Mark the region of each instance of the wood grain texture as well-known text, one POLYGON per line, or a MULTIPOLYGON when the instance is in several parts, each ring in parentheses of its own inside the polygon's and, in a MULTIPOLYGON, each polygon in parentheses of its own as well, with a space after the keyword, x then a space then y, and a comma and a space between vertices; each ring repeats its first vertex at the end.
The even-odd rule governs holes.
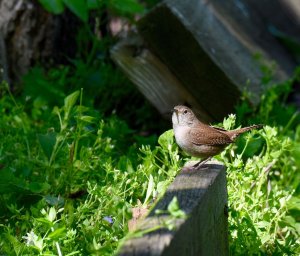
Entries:
POLYGON ((138 22, 138 31, 147 43, 150 50, 164 63, 183 85, 195 98, 203 110, 209 114, 213 119, 220 120, 229 113, 233 112, 238 99, 245 90, 249 92, 250 100, 253 104, 257 104, 263 91, 261 81, 265 75, 261 69, 262 65, 271 67, 274 62, 277 66, 274 73, 274 82, 281 82, 290 76, 296 64, 286 51, 264 28, 259 26, 263 21, 259 14, 253 10, 245 10, 252 14, 248 16, 237 6, 236 1, 208 0, 191 0, 187 1, 173 0, 165 0, 138 22), (260 56, 259 60, 254 56, 260 56))
POLYGON ((227 200, 226 175, 224 166, 217 162, 209 162, 197 170, 185 170, 181 172, 170 186, 163 197, 157 204, 147 217, 139 224, 140 230, 145 230, 159 225, 169 217, 166 215, 155 215, 156 209, 166 210, 168 205, 175 196, 178 198, 179 206, 189 217, 186 219, 178 219, 176 223, 176 229, 172 231, 162 228, 146 234, 142 237, 129 239, 123 245, 117 255, 121 256, 138 255, 148 256, 161 255, 178 255, 182 256, 189 255, 216 255, 220 256, 228 254, 227 220, 226 209, 227 200))
POLYGON ((137 35, 132 35, 127 39, 121 41, 111 49, 111 57, 145 96, 158 110, 163 115, 170 117, 170 112, 176 104, 186 104, 195 106, 202 121, 211 122, 212 120, 211 116, 203 110, 197 102, 192 94, 187 91, 173 73, 162 63, 160 59, 155 56, 152 52, 147 49, 141 37, 137 35))
MULTIPOLYGON (((183 85, 195 98, 203 110, 209 114, 213 120, 220 120, 229 113, 231 113, 234 105, 236 104, 239 96, 239 92, 226 75, 214 62, 211 58, 203 49, 196 39, 194 34, 186 26, 191 15, 185 14, 188 17, 182 17, 187 21, 180 20, 172 10, 165 3, 158 6, 139 21, 138 26, 139 32, 146 42, 153 53, 159 57, 183 85)), ((199 9, 196 5, 190 8, 199 9)), ((199 24, 194 24, 194 26, 199 26, 199 24)), ((198 16, 202 15, 201 11, 198 16)))

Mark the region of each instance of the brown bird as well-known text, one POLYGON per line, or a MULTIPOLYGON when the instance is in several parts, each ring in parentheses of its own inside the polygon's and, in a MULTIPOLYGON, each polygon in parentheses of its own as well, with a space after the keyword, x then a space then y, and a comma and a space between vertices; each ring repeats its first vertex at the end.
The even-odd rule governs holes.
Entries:
POLYGON ((254 129, 258 129, 264 127, 261 125, 254 125, 236 130, 232 130, 228 131, 220 128, 210 126, 205 124, 198 120, 194 113, 188 107, 179 105, 179 106, 174 107, 172 118, 173 128, 175 136, 176 141, 180 148, 190 155, 193 156, 202 158, 203 159, 192 167, 198 167, 206 162, 211 159, 211 157, 216 155, 222 152, 225 148, 225 147, 234 142, 237 137, 241 134, 254 129))

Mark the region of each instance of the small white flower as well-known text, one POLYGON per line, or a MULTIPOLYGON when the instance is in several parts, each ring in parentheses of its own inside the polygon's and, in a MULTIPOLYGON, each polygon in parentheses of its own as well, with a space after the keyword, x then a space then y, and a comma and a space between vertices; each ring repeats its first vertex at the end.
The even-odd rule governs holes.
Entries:
POLYGON ((34 246, 36 241, 38 240, 38 236, 32 231, 31 231, 28 233, 26 234, 28 235, 21 237, 26 240, 26 244, 29 246, 34 246))
POLYGON ((43 248, 43 241, 40 237, 40 240, 37 235, 33 232, 35 231, 30 231, 30 232, 26 234, 26 236, 21 237, 26 240, 26 245, 29 246, 33 246, 37 247, 41 252, 43 248))

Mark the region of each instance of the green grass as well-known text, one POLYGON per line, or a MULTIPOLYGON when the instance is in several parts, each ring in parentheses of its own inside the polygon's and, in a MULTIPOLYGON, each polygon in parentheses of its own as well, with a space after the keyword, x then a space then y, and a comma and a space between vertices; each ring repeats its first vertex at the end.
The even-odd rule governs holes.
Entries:
POLYGON ((178 170, 181 162, 174 146, 165 135, 159 138, 159 145, 156 145, 156 137, 141 137, 128 127, 126 123, 113 115, 107 118, 100 118, 98 111, 82 106, 82 92, 76 91, 65 98, 63 107, 54 107, 52 113, 48 107, 34 109, 34 103, 29 114, 24 104, 14 99, 9 93, 2 96, 0 101, 2 118, 0 126, 1 140, 0 144, 1 174, 1 196, 0 253, 11 255, 12 250, 17 255, 29 254, 34 255, 56 254, 71 255, 77 254, 84 255, 94 254, 101 255, 111 255, 116 248, 119 240, 127 233, 127 222, 131 217, 131 207, 141 202, 146 205, 155 196, 165 189, 178 170), (45 120, 34 117, 40 111, 48 113, 39 113, 45 120), (154 185, 149 189, 149 179, 154 185))
MULTIPOLYGON (((146 206, 163 193, 182 166, 190 158, 181 154, 174 140, 172 131, 168 131, 157 137, 154 131, 168 130, 152 119, 159 120, 156 115, 129 83, 110 63, 98 63, 103 69, 99 72, 99 66, 87 64, 83 61, 75 61, 73 66, 62 66, 46 71, 39 67, 33 68, 23 79, 24 90, 17 96, 13 96, 5 83, 1 85, 0 111, 1 116, 0 123, 0 254, 9 255, 110 255, 114 253, 123 237, 128 233, 127 223, 131 216, 131 209, 141 204, 146 206), (125 104, 127 95, 131 95, 130 104, 125 104), (99 83, 99 91, 93 88, 99 83)), ((264 123, 264 129, 252 132, 242 137, 216 158, 224 162, 227 168, 229 216, 230 248, 231 255, 300 255, 299 237, 300 231, 300 135, 299 114, 293 106, 286 104, 288 95, 291 91, 292 80, 272 88, 262 96, 261 104, 254 109, 243 98, 236 110, 236 115, 230 115, 221 125, 227 129, 254 124, 264 123)), ((175 214, 182 214, 175 204, 171 207, 175 214)))
MULTIPOLYGON (((116 69, 109 56, 109 50, 116 38, 108 36, 98 39, 85 23, 77 34, 77 56, 69 64, 46 69, 40 66, 33 67, 23 78, 21 89, 13 96, 5 83, 0 87, 0 255, 112 255, 128 232, 127 222, 131 219, 131 208, 141 205, 148 206, 163 193, 184 163, 190 159, 178 149, 171 130, 163 133, 170 128, 153 109, 127 79, 116 69)), ((226 164, 228 194, 230 255, 300 255, 300 117, 295 108, 287 103, 288 96, 292 89, 292 81, 299 78, 299 69, 294 79, 271 88, 262 96, 260 105, 255 108, 249 106, 245 96, 237 107, 234 115, 230 115, 221 125, 227 129, 254 124, 265 124, 264 129, 246 134, 216 158, 226 164)), ((88 9, 95 11, 100 18, 106 10, 113 16, 126 18, 134 24, 134 15, 146 11, 136 0, 120 1, 105 1, 106 9, 98 6, 92 1, 84 8, 77 4, 66 5, 61 1, 56 1, 58 5, 48 5, 54 1, 42 0, 44 7, 54 13, 68 9, 85 22, 89 14, 88 9)), ((162 225, 172 229, 175 218, 185 216, 174 199, 168 208, 170 219, 162 225)), ((272 83, 273 68, 261 66, 266 76, 262 79, 262 86, 272 83)), ((144 1, 148 7, 154 5, 157 0, 144 1)))
MULTIPOLYGON (((255 111, 251 110, 244 101, 237 107, 237 116, 238 124, 247 121, 242 124, 264 123, 263 130, 252 132, 238 140, 236 144, 230 147, 220 155, 220 159, 224 162, 227 168, 229 212, 230 251, 232 255, 300 255, 300 171, 299 152, 300 146, 299 134, 300 128, 299 121, 299 112, 291 105, 286 103, 294 79, 299 79, 297 73, 295 78, 269 89, 262 97, 261 102, 255 111)), ((226 128, 232 128, 234 123, 234 117, 230 117, 223 123, 226 128)))
MULTIPOLYGON (((0 100, 1 111, 0 132, 1 136, 0 149, 1 172, 0 221, 0 252, 6 255, 111 255, 116 249, 119 242, 128 232, 127 223, 131 216, 131 208, 142 202, 145 206, 165 190, 180 168, 189 158, 182 156, 174 140, 172 131, 165 132, 157 141, 156 136, 145 137, 141 136, 115 115, 104 117, 96 110, 82 105, 84 95, 82 91, 76 91, 65 98, 62 106, 51 109, 51 105, 39 104, 35 101, 25 101, 13 98, 5 84, 2 87, 3 94, 0 100)), ((290 91, 290 82, 281 86, 286 89, 280 93, 277 86, 264 96, 260 107, 253 111, 243 102, 237 109, 238 116, 230 115, 221 125, 227 129, 235 127, 244 120, 248 120, 244 125, 254 123, 265 123, 264 129, 252 132, 238 140, 236 144, 229 147, 217 158, 225 163, 227 168, 229 212, 230 250, 232 255, 259 254, 270 255, 296 255, 300 253, 299 235, 300 231, 300 195, 299 174, 300 128, 298 115, 294 108, 284 104, 279 100, 290 91)))

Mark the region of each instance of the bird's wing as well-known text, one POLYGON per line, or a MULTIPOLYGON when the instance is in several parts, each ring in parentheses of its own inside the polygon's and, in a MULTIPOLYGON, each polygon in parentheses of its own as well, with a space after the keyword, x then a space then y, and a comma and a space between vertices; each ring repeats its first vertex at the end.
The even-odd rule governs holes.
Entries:
POLYGON ((207 126, 203 128, 202 127, 192 128, 190 129, 188 138, 190 138, 191 142, 196 145, 225 145, 229 144, 233 142, 227 134, 219 130, 212 127, 207 126))
POLYGON ((208 126, 211 128, 224 132, 228 131, 220 127, 212 126, 208 126))

